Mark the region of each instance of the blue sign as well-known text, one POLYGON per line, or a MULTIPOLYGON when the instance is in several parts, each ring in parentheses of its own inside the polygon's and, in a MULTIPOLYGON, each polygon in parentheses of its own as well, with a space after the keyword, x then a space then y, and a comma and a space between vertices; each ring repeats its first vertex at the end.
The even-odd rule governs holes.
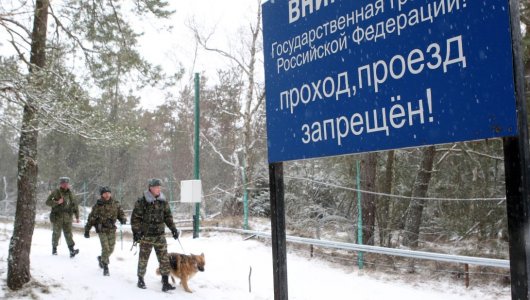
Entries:
POLYGON ((355 0, 272 0, 263 4, 263 19, 268 147, 269 163, 284 161, 445 143, 517 135, 509 8, 508 0, 355 0))

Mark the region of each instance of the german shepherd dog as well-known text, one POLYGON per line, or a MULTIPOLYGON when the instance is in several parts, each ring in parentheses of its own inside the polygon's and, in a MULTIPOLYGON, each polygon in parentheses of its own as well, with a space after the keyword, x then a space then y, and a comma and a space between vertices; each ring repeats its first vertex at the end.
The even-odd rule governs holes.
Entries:
MULTIPOLYGON (((203 252, 201 255, 193 255, 195 254, 186 255, 178 253, 170 253, 168 254, 170 265, 170 270, 172 282, 175 283, 175 280, 173 276, 177 277, 181 280, 180 283, 186 292, 192 293, 192 291, 188 285, 188 281, 199 271, 203 272, 205 264, 205 257, 203 252)), ((159 268, 155 271, 160 276, 159 268)))

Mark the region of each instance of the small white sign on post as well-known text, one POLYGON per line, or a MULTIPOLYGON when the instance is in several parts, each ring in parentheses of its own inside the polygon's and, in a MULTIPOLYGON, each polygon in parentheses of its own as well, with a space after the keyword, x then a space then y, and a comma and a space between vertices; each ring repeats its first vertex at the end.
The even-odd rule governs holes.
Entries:
POLYGON ((199 203, 201 202, 202 192, 202 187, 201 180, 185 180, 181 181, 181 198, 180 202, 183 203, 199 203))

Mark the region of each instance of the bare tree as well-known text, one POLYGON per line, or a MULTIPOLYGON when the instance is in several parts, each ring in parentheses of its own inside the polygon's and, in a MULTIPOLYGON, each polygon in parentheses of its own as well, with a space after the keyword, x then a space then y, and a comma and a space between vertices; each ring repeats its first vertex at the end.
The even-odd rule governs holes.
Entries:
MULTIPOLYGON (((259 120, 263 117, 260 115, 265 96, 263 88, 256 81, 256 63, 261 52, 261 9, 260 0, 256 1, 257 7, 257 12, 255 16, 255 21, 249 25, 250 35, 250 40, 244 46, 245 48, 243 53, 232 53, 226 50, 210 46, 208 41, 212 35, 207 36, 203 36, 196 25, 191 25, 190 28, 194 33, 196 40, 204 49, 218 54, 236 64, 245 76, 246 87, 238 100, 242 102, 242 111, 229 112, 237 115, 240 119, 242 123, 242 136, 238 140, 238 144, 234 153, 230 154, 228 158, 219 151, 215 149, 215 144, 209 143, 219 155, 223 161, 234 168, 234 172, 235 178, 241 178, 243 182, 250 183, 253 179, 253 167, 258 161, 258 154, 256 148, 259 144, 259 136, 255 136, 255 128, 260 124, 259 120)), ((238 186, 240 182, 235 181, 234 186, 238 186)))

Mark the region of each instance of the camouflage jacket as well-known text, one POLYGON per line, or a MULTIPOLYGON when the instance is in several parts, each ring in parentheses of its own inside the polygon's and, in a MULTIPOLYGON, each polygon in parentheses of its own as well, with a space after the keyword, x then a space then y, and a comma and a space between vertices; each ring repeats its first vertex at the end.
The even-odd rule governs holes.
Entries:
POLYGON ((138 199, 133 210, 131 218, 131 225, 133 233, 140 233, 146 236, 156 236, 164 234, 165 224, 171 231, 176 230, 176 227, 174 223, 170 208, 163 194, 156 198, 148 191, 144 191, 144 196, 138 199))
POLYGON ((97 233, 102 232, 106 233, 111 232, 115 232, 116 228, 116 220, 119 220, 121 224, 125 224, 127 220, 125 216, 124 212, 119 202, 115 200, 111 198, 107 201, 101 199, 97 200, 96 204, 92 208, 85 226, 85 231, 89 231, 93 225, 97 233))
POLYGON ((79 216, 79 210, 78 205, 73 192, 69 189, 65 190, 59 188, 51 192, 46 201, 46 205, 50 206, 52 208, 50 216, 50 221, 53 222, 59 218, 63 217, 67 217, 72 218, 73 214, 78 220, 79 216), (62 204, 58 204, 57 200, 61 198, 65 199, 62 204))

